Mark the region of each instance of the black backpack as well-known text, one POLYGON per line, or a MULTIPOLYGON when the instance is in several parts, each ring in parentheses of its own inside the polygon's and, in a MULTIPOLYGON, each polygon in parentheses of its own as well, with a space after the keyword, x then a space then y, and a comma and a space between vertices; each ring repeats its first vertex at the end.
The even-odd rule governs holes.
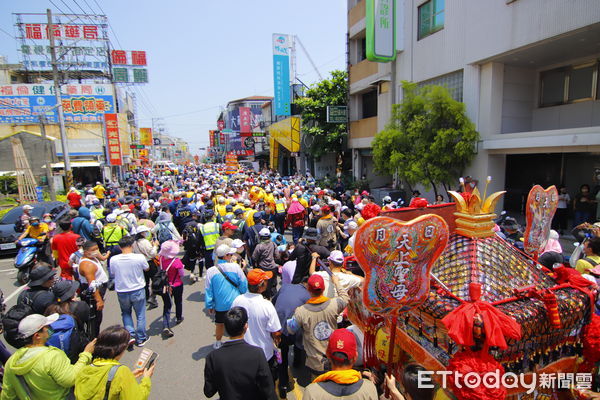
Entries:
POLYGON ((25 228, 25 225, 22 219, 20 218, 18 218, 14 225, 14 229, 15 231, 20 233, 24 232, 25 228))
POLYGON ((175 259, 173 259, 165 271, 162 269, 161 262, 159 262, 158 270, 152 278, 151 284, 151 288, 154 294, 164 294, 170 285, 168 278, 168 271, 171 267, 175 259))
POLYGON ((21 338, 18 329, 20 321, 29 315, 34 313, 31 305, 34 299, 27 298, 31 300, 23 304, 18 304, 10 308, 6 313, 2 319, 2 323, 4 331, 4 337, 7 343, 16 348, 22 348, 26 343, 25 339, 21 338))

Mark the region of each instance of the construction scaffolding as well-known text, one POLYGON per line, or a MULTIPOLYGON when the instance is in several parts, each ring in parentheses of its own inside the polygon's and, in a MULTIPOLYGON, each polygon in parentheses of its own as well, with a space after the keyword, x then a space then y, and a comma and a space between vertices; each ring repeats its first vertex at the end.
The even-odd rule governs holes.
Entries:
POLYGON ((15 169, 17 181, 20 204, 32 203, 38 201, 36 189, 36 183, 28 161, 24 151, 21 139, 13 137, 11 140, 12 147, 15 164, 15 169))

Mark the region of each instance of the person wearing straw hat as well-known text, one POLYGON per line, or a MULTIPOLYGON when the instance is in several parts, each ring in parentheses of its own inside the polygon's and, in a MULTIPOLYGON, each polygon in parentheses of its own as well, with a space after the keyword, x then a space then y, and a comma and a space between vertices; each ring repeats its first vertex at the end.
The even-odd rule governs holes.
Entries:
POLYGON ((51 333, 49 325, 58 320, 59 314, 53 314, 46 317, 39 314, 33 314, 26 317, 19 323, 18 330, 20 336, 28 343, 23 347, 17 350, 8 360, 5 366, 1 399, 37 399, 60 400, 67 398, 70 388, 74 386, 76 376, 86 365, 90 364, 95 345, 95 340, 88 343, 75 364, 71 365, 70 360, 64 352, 55 347, 45 345, 51 333))

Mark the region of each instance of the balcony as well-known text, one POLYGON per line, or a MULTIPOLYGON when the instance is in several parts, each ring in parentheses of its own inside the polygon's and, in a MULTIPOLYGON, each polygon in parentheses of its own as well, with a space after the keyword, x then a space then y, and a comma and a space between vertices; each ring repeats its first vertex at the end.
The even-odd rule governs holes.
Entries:
POLYGON ((350 68, 350 77, 349 75, 350 85, 351 85, 360 81, 370 76, 374 75, 378 73, 378 63, 370 61, 365 59, 356 64, 352 65, 350 68))
POLYGON ((350 140, 368 138, 374 137, 377 133, 377 116, 373 116, 375 117, 366 118, 356 121, 350 122, 350 140))
POLYGON ((365 7, 366 0, 360 0, 348 13, 348 27, 349 29, 353 26, 360 21, 365 18, 366 14, 366 5, 365 7))

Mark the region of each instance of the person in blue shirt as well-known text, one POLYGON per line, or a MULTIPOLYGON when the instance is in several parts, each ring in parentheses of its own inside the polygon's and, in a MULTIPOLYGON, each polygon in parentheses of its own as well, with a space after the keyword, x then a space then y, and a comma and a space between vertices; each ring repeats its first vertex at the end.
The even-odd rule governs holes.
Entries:
POLYGON ((210 267, 207 271, 205 279, 205 300, 206 308, 209 314, 214 316, 216 341, 213 346, 216 350, 222 346, 222 338, 224 334, 224 328, 225 316, 236 297, 247 292, 248 288, 247 278, 238 264, 231 261, 237 250, 224 244, 217 247, 215 251, 217 258, 217 265, 210 267))

